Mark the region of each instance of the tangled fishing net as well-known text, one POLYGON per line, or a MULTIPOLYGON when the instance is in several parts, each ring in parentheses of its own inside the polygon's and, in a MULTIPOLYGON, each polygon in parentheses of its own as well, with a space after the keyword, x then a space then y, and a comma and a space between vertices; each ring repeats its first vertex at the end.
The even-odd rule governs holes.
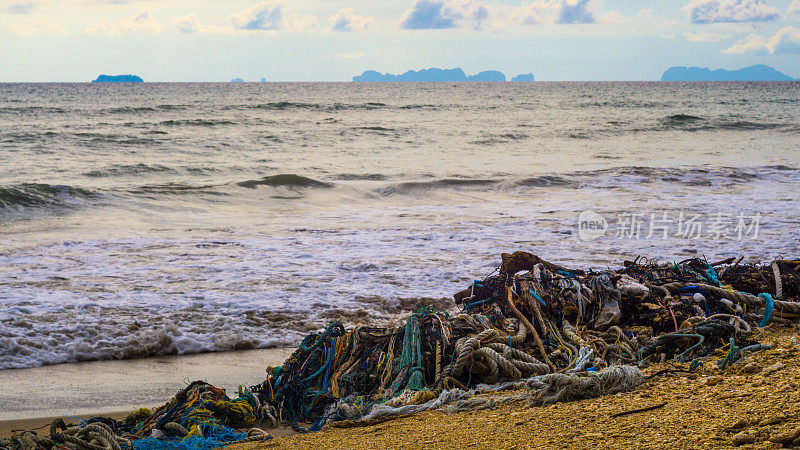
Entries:
POLYGON ((341 427, 356 426, 432 409, 454 412, 492 407, 509 402, 525 402, 533 407, 630 391, 645 382, 640 369, 654 362, 688 363, 688 371, 710 362, 723 369, 766 347, 753 339, 753 329, 774 322, 793 322, 800 318, 800 261, 778 260, 766 265, 745 264, 732 259, 711 263, 699 257, 673 264, 659 264, 636 258, 617 270, 589 271, 565 268, 524 252, 503 255, 499 270, 453 295, 458 312, 422 308, 408 317, 403 325, 392 329, 361 326, 350 329, 335 321, 319 333, 309 334, 282 366, 268 369, 266 379, 230 400, 224 391, 198 380, 152 413, 139 410, 123 421, 98 418, 70 426, 56 420, 46 437, 27 431, 0 442, 0 448, 81 448, 100 449, 213 448, 236 442, 270 439, 267 433, 254 425, 274 426, 281 423, 302 431, 316 431, 328 424, 341 427))
POLYGON ((125 447, 141 450, 174 448, 189 449, 205 449, 218 448, 233 443, 265 440, 271 438, 268 433, 253 426, 257 420, 255 412, 260 406, 257 399, 252 394, 244 393, 235 399, 230 399, 223 390, 201 381, 195 381, 181 391, 169 402, 152 412, 145 408, 135 411, 122 421, 101 417, 90 419, 74 425, 67 425, 62 418, 51 423, 48 435, 40 435, 33 431, 25 431, 10 438, 0 440, 0 449, 55 449, 120 450, 125 447), (242 433, 235 429, 247 429, 242 433))
POLYGON ((688 362, 690 371, 712 360, 722 368, 736 363, 750 353, 768 348, 753 340, 752 327, 800 319, 800 305, 794 301, 800 291, 800 261, 777 261, 769 265, 741 265, 733 259, 713 263, 697 258, 671 264, 657 264, 642 260, 626 261, 622 269, 597 272, 570 269, 553 264, 529 253, 503 254, 499 270, 453 296, 461 311, 454 313, 424 308, 410 315, 401 328, 356 327, 348 330, 340 323, 333 323, 322 332, 310 334, 283 366, 269 370, 266 380, 250 390, 277 420, 300 431, 317 430, 327 424, 346 426, 433 409, 455 411, 488 407, 511 401, 525 401, 534 406, 630 391, 644 382, 639 368, 660 361, 688 362), (501 390, 515 390, 515 395, 497 395, 501 390))

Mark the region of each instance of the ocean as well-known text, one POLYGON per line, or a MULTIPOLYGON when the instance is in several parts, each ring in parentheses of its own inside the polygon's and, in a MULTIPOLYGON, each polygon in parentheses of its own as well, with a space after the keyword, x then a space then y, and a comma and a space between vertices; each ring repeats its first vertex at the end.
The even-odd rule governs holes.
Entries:
POLYGON ((800 83, 381 83, 0 84, 0 370, 64 363, 290 346, 332 321, 379 326, 397 323, 404 314, 421 306, 454 307, 450 295, 495 270, 501 253, 524 250, 561 264, 601 270, 639 256, 666 262, 701 256, 711 259, 745 256, 745 262, 800 254, 800 83))

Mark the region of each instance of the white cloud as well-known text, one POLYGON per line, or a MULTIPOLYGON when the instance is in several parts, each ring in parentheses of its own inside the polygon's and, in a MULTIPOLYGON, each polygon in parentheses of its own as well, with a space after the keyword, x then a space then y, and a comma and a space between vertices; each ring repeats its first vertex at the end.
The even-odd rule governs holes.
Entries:
POLYGON ((229 20, 235 29, 252 31, 261 30, 272 31, 282 29, 286 29, 303 31, 317 28, 319 23, 317 17, 312 15, 292 14, 284 15, 284 8, 287 4, 286 0, 271 0, 256 4, 251 8, 240 13, 235 13, 230 15, 229 20))
POLYGON ((790 4, 788 8, 788 13, 791 14, 795 15, 796 17, 800 18, 800 0, 793 0, 790 4))
POLYGON ((283 17, 283 13, 282 9, 285 5, 285 1, 281 0, 272 0, 259 3, 247 10, 240 13, 235 13, 230 15, 230 21, 235 28, 245 30, 275 30, 285 28, 286 24, 283 17))
POLYGON ((89 33, 124 34, 129 33, 160 33, 166 27, 153 17, 149 10, 142 10, 141 12, 127 19, 107 20, 101 22, 91 28, 84 30, 84 32, 89 33))
POLYGON ((781 29, 774 35, 770 37, 753 34, 735 44, 731 47, 722 52, 728 54, 757 53, 755 54, 796 54, 800 55, 800 28, 790 26, 781 29))
POLYGON ((594 4, 593 0, 562 0, 557 2, 559 11, 558 16, 557 23, 565 24, 582 23, 594 23, 595 19, 591 10, 594 4))
POLYGON ((415 0, 410 9, 404 13, 400 20, 400 27, 406 29, 433 29, 456 28, 460 27, 476 29, 482 29, 490 23, 490 7, 483 2, 478 0, 415 0))
POLYGON ((47 20, 39 20, 31 25, 25 26, 12 26, 11 31, 17 34, 24 35, 43 35, 52 34, 61 35, 65 34, 65 30, 57 23, 47 20))
POLYGON ((14 14, 27 14, 31 12, 36 5, 36 2, 32 1, 8 1, 4 2, 0 2, 2 9, 9 13, 14 14))
POLYGON ((725 34, 711 33, 690 33, 688 32, 683 34, 684 38, 688 41, 693 42, 715 42, 729 38, 730 36, 725 34))
POLYGON ((685 5, 682 9, 692 23, 701 24, 735 22, 760 22, 777 20, 782 16, 777 9, 769 5, 766 0, 691 0, 689 4, 685 5))
POLYGON ((203 25, 194 13, 174 19, 172 23, 180 32, 187 33, 195 33, 200 31, 203 29, 203 25))
MULTIPOLYGON (((598 22, 595 18, 598 0, 538 0, 512 9, 508 15, 509 22, 513 24, 532 25, 545 23, 568 24, 586 24, 598 22)), ((622 21, 622 16, 617 12, 611 11, 604 14, 601 21, 608 23, 616 23, 622 21)))
POLYGON ((347 8, 339 11, 334 15, 329 17, 328 21, 330 30, 334 31, 353 32, 363 32, 368 30, 374 23, 374 17, 361 16, 353 14, 353 9, 347 8))
MULTIPOLYGON (((573 24, 595 23, 596 7, 600 0, 535 0, 519 6, 494 5, 478 0, 415 0, 410 9, 406 11, 400 20, 400 27, 406 29, 437 29, 452 28, 497 29, 515 25, 533 25, 542 23, 573 24)), ((605 14, 608 23, 614 23, 621 20, 621 16, 613 11, 605 14)))

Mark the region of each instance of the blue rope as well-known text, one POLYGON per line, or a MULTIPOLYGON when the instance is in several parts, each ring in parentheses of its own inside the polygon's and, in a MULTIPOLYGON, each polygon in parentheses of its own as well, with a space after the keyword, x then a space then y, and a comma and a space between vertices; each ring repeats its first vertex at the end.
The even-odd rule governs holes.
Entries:
POLYGON ((543 306, 547 306, 545 302, 541 299, 542 298, 531 289, 529 289, 529 291, 543 306))
POLYGON ((706 278, 708 278, 715 286, 719 286, 721 284, 720 283, 713 267, 709 263, 705 272, 706 278))
POLYGON ((765 300, 765 307, 763 316, 761 321, 759 325, 761 327, 766 327, 771 317, 773 310, 774 306, 774 302, 772 296, 767 293, 762 293, 758 296, 765 300))

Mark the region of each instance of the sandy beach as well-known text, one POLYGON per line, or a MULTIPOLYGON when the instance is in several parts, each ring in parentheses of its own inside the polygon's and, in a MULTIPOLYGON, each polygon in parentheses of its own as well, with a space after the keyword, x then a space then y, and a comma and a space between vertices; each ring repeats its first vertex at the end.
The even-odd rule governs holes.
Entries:
POLYGON ((15 370, 0 370, 0 436, 6 436, 13 428, 28 429, 50 423, 53 418, 65 416, 89 417, 99 415, 115 417, 123 417, 136 408, 161 406, 191 381, 203 380, 226 389, 234 395, 240 384, 246 386, 257 384, 263 380, 265 367, 279 365, 292 353, 293 349, 266 349, 247 351, 178 356, 168 356, 129 360, 84 362, 15 370))

